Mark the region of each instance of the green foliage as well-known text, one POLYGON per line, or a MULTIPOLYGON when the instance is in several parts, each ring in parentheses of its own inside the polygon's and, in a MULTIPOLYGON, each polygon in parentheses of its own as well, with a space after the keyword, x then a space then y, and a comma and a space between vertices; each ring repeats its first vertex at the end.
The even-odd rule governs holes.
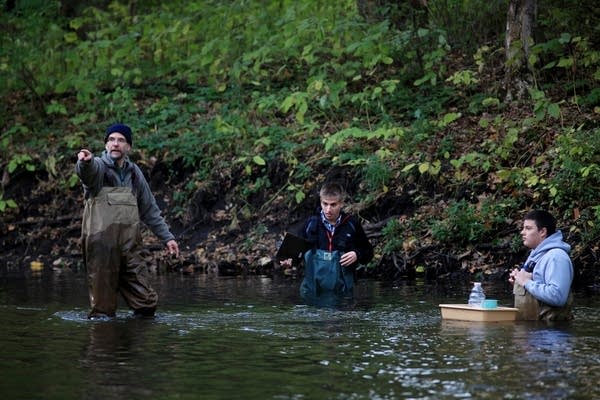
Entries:
POLYGON ((487 43, 494 38, 501 37, 504 32, 506 23, 506 10, 507 4, 505 0, 472 0, 468 1, 458 0, 429 0, 428 4, 431 20, 435 25, 444 27, 453 47, 458 47, 462 49, 474 49, 482 44, 487 43))
POLYGON ((432 226, 432 235, 434 239, 443 243, 450 243, 454 242, 465 243, 473 243, 479 241, 484 231, 483 224, 474 206, 463 200, 456 202, 451 202, 447 210, 443 220, 434 222, 432 226))
POLYGON ((429 36, 435 41, 435 45, 431 45, 432 49, 423 55, 423 76, 414 81, 414 85, 419 86, 426 84, 433 86, 437 85, 439 79, 445 76, 446 70, 446 65, 442 62, 450 48, 447 43, 445 34, 442 32, 433 32, 424 28, 418 30, 418 36, 422 38, 429 36))
POLYGON ((266 191, 271 186, 271 182, 270 182, 268 177, 265 176, 261 176, 256 178, 252 183, 252 181, 245 184, 241 192, 243 198, 248 198, 250 195, 258 193, 262 191, 266 191))
POLYGON ((383 254, 390 254, 396 252, 402 251, 403 239, 405 236, 405 231, 401 223, 398 219, 391 219, 385 226, 382 230, 382 234, 385 239, 385 245, 383 249, 383 254))
POLYGON ((497 231, 510 217, 517 207, 516 201, 511 199, 503 201, 498 201, 494 198, 485 198, 477 204, 472 204, 463 199, 458 201, 451 201, 448 206, 444 211, 442 219, 432 221, 431 233, 434 239, 443 243, 460 243, 464 245, 475 244, 491 239, 497 231))
MULTIPOLYGON (((229 194, 242 203, 241 215, 249 214, 251 199, 263 198, 262 213, 280 197, 286 204, 303 205, 311 188, 331 167, 353 172, 360 198, 372 199, 395 192, 398 187, 409 186, 420 212, 407 225, 394 221, 385 228, 386 252, 400 251, 405 241, 403 236, 430 228, 435 240, 467 246, 494 236, 510 217, 509 208, 533 204, 564 210, 580 209, 581 221, 578 228, 584 238, 592 238, 600 225, 596 198, 600 160, 597 128, 590 128, 598 112, 590 111, 599 106, 600 56, 597 47, 597 27, 585 19, 582 31, 577 31, 577 2, 569 0, 570 11, 553 0, 540 5, 540 24, 546 28, 538 33, 528 61, 536 82, 524 104, 505 104, 499 87, 506 1, 429 0, 427 14, 411 9, 407 3, 395 3, 375 23, 362 20, 353 1, 180 1, 136 3, 135 14, 124 2, 88 2, 74 18, 65 19, 57 2, 19 2, 19 12, 3 14, 3 26, 10 34, 0 35, 0 93, 6 105, 0 112, 0 167, 10 175, 22 170, 47 173, 49 184, 61 190, 79 184, 72 170, 73 152, 82 147, 101 150, 103 126, 114 121, 128 122, 134 129, 134 155, 150 165, 153 158, 172 166, 167 184, 173 185, 174 215, 183 218, 190 196, 204 182, 235 176, 236 188, 229 194), (482 186, 489 201, 450 200, 447 207, 426 207, 443 196, 446 201, 462 189, 475 192, 482 186)), ((13 204, 1 199, 7 211, 13 204)))
POLYGON ((387 166, 389 165, 377 157, 374 157, 367 162, 364 168, 364 181, 367 183, 369 191, 376 192, 380 190, 387 191, 393 175, 393 171, 387 166))
POLYGON ((12 199, 5 199, 3 193, 0 193, 0 214, 2 214, 6 212, 10 209, 16 209, 18 206, 16 202, 12 199))
POLYGON ((474 86, 480 82, 475 72, 470 70, 462 70, 456 72, 445 80, 448 82, 450 82, 456 86, 458 86, 466 88, 470 88, 474 86))
POLYGON ((296 204, 300 204, 304 200, 306 196, 302 188, 302 186, 290 183, 287 187, 287 190, 293 193, 295 202, 296 204))
POLYGON ((560 108, 559 103, 548 100, 545 95, 543 91, 536 90, 534 89, 530 89, 530 94, 534 102, 534 106, 533 111, 535 115, 535 119, 539 122, 545 120, 547 117, 558 118, 560 117, 560 108))
MULTIPOLYGON (((582 93, 597 86, 600 81, 600 50, 595 48, 586 37, 576 36, 566 32, 557 32, 557 36, 532 47, 528 62, 532 69, 534 69, 538 80, 559 79, 566 79, 570 82, 567 87, 577 103, 582 93)), ((530 92, 536 103, 535 110, 537 120, 542 120, 545 112, 555 118, 559 115, 558 103, 553 103, 546 99, 543 93, 538 90, 530 92)), ((584 98, 584 101, 593 104, 598 104, 593 101, 584 98)))
POLYGON ((600 128, 591 130, 579 129, 568 129, 557 138, 557 146, 554 152, 553 168, 556 172, 553 177, 548 183, 549 193, 555 206, 562 209, 583 209, 596 206, 598 201, 598 190, 600 190, 600 128))
POLYGON ((581 238, 582 243, 596 243, 600 237, 600 204, 596 204, 596 205, 583 209, 582 213, 580 214, 576 224, 570 227, 570 232, 579 234, 581 238))
POLYGON ((7 171, 9 174, 14 173, 17 169, 21 167, 26 170, 31 172, 35 170, 35 166, 34 161, 30 155, 26 154, 14 154, 10 160, 7 167, 7 171))

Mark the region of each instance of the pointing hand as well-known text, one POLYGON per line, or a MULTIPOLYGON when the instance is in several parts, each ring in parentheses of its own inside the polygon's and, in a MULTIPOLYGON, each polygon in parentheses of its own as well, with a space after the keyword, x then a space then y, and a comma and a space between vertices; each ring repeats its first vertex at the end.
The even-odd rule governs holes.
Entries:
POLYGON ((81 149, 78 154, 78 160, 81 161, 90 161, 92 158, 92 154, 89 150, 85 149, 81 149))

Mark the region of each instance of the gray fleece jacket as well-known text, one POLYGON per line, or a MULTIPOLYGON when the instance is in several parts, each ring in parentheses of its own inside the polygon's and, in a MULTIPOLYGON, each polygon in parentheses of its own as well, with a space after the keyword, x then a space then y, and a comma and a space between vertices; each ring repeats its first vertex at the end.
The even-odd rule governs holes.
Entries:
POLYGON ((100 157, 94 157, 90 162, 78 161, 76 165, 76 172, 83 184, 86 199, 95 196, 103 186, 120 187, 130 187, 137 199, 139 213, 141 221, 148 226, 157 237, 166 243, 170 240, 174 239, 174 235, 170 231, 156 203, 156 201, 142 172, 137 165, 128 159, 126 159, 122 169, 119 169, 105 150, 100 157))

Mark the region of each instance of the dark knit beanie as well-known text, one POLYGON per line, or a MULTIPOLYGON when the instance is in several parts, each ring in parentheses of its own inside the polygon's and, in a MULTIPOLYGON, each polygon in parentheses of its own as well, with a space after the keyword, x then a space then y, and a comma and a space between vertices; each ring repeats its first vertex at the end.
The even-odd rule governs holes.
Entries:
POLYGON ((110 134, 115 133, 115 132, 120 133, 125 137, 128 144, 132 146, 132 132, 130 127, 124 124, 117 123, 110 126, 106 129, 106 131, 104 141, 106 143, 110 134))

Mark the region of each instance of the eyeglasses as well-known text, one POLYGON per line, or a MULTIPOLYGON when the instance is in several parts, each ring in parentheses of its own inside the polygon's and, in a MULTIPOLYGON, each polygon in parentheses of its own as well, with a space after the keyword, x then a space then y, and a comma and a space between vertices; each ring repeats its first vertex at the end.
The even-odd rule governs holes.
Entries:
POLYGON ((123 144, 127 142, 125 138, 119 137, 109 137, 107 140, 107 142, 113 143, 116 142, 120 144, 123 144))

